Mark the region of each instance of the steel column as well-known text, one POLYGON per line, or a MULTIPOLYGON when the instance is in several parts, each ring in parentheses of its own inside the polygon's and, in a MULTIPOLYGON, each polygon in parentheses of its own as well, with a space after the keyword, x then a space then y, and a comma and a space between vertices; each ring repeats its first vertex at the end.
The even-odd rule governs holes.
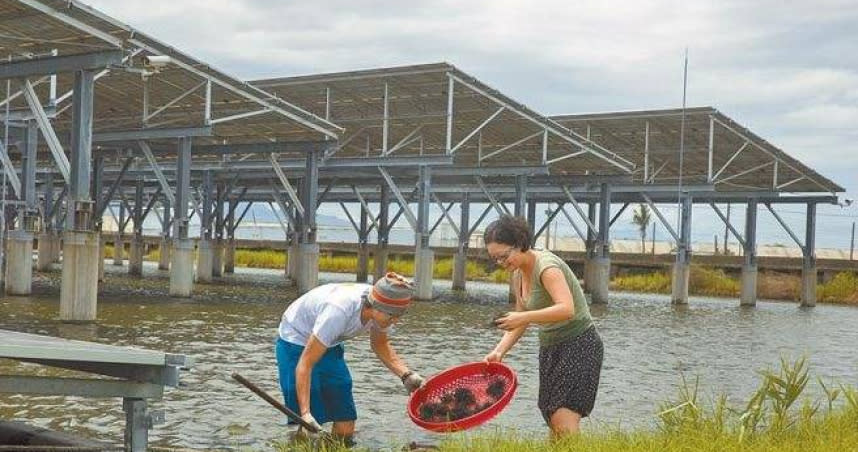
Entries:
POLYGON ((388 246, 389 228, 389 216, 390 190, 384 183, 380 185, 379 212, 377 219, 377 243, 374 258, 375 263, 374 276, 376 281, 383 276, 387 269, 388 246))
POLYGON ((432 286, 434 263, 433 251, 429 247, 430 234, 429 227, 429 207, 431 203, 431 167, 423 165, 419 167, 419 178, 418 183, 419 191, 416 241, 415 264, 415 282, 417 288, 415 298, 424 300, 432 298, 432 286))
POLYGON ((470 239, 470 196, 466 192, 463 196, 460 206, 461 213, 460 220, 458 240, 458 246, 454 261, 453 278, 452 290, 466 290, 466 277, 467 255, 470 239))

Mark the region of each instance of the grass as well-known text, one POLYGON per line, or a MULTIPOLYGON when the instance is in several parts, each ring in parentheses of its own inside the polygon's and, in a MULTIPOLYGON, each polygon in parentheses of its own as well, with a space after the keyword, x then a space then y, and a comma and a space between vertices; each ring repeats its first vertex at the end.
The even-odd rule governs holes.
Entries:
MULTIPOLYGON (((740 281, 722 270, 703 266, 693 265, 690 273, 689 290, 692 295, 738 297, 740 293, 740 281)), ((858 273, 843 272, 817 287, 817 301, 825 303, 858 304, 858 273)), ((612 290, 669 294, 671 290, 671 275, 664 270, 651 273, 619 276, 610 281, 612 290)), ((800 292, 800 278, 794 275, 772 272, 760 272, 758 276, 758 296, 767 299, 798 300, 800 292)), ((237 249, 235 257, 235 265, 241 267, 285 269, 287 255, 284 251, 260 249, 237 249)), ((493 266, 489 267, 478 261, 468 260, 466 264, 466 276, 468 280, 506 283, 509 279, 509 273, 493 266)), ((323 255, 319 258, 319 267, 322 272, 353 273, 357 267, 357 257, 353 255, 323 255)), ((414 259, 392 256, 388 261, 388 270, 409 276, 414 276, 414 259)), ((437 279, 452 279, 454 260, 450 258, 435 259, 433 274, 437 279)), ((159 257, 159 248, 153 248, 144 258, 151 261, 157 261, 159 257)), ((113 255, 112 247, 106 245, 104 255, 109 257, 113 255)), ((370 257, 368 268, 374 269, 374 260, 370 257)))
MULTIPOLYGON (((689 292, 693 295, 736 297, 740 296, 740 281, 719 269, 692 265, 689 281, 689 292)), ((829 281, 817 286, 817 301, 825 303, 858 304, 858 275, 851 272, 840 272, 829 281)), ((790 274, 761 272, 758 276, 758 297, 769 299, 798 300, 800 293, 800 276, 790 274)), ((666 294, 671 292, 671 275, 663 270, 650 273, 615 277, 611 283, 611 288, 616 290, 666 294)))
MULTIPOLYGON (((851 387, 829 384, 820 379, 815 380, 822 389, 822 397, 812 401, 805 393, 811 383, 806 358, 793 361, 782 359, 780 369, 760 371, 760 385, 743 404, 732 405, 724 395, 709 400, 701 395, 698 381, 690 382, 683 378, 675 398, 662 404, 656 411, 657 425, 655 429, 640 428, 628 430, 616 428, 601 428, 557 441, 548 440, 545 434, 524 434, 514 431, 501 431, 471 435, 454 435, 440 443, 439 450, 447 452, 579 451, 598 452, 618 451, 651 452, 719 451, 778 452, 818 451, 823 452, 858 451, 858 391, 851 387)), ((276 450, 293 450, 294 445, 278 444, 276 450)))

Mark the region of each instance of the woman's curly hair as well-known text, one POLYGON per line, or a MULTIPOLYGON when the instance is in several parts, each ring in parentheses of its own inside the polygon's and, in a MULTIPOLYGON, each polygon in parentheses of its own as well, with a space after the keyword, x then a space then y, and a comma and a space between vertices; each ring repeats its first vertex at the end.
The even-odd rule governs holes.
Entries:
POLYGON ((517 216, 507 215, 501 215, 498 219, 489 224, 486 228, 483 236, 485 244, 494 243, 498 243, 513 246, 522 251, 526 251, 531 248, 531 240, 532 232, 530 226, 525 218, 517 216))

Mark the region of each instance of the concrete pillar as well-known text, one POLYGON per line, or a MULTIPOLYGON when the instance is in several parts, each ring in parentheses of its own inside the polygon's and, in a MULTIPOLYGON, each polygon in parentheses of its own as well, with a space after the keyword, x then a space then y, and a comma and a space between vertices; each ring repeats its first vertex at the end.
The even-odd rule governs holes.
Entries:
POLYGON ((129 250, 129 262, 128 273, 132 276, 142 276, 144 248, 144 242, 142 237, 135 234, 132 237, 129 250))
POLYGON ((43 232, 38 234, 37 269, 39 271, 49 271, 53 262, 53 256, 52 254, 53 240, 51 232, 43 232))
POLYGON ((806 217, 806 230, 805 245, 803 255, 803 260, 801 282, 801 306, 808 307, 814 307, 816 303, 817 270, 815 254, 815 236, 816 214, 816 204, 811 202, 807 204, 806 217))
POLYGON ((610 272, 610 236, 609 232, 610 224, 610 187, 604 183, 601 186, 601 191, 598 238, 595 250, 595 255, 590 262, 590 282, 593 284, 590 291, 591 295, 591 303, 596 304, 608 303, 609 294, 610 272))
POLYGON ((193 257, 194 245, 192 239, 180 239, 174 238, 172 243, 173 247, 171 254, 170 275, 170 287, 169 292, 171 296, 182 297, 190 297, 193 289, 194 273, 194 265, 193 257))
POLYGON ((31 290, 33 261, 32 257, 33 245, 33 235, 31 232, 22 230, 13 230, 8 233, 7 238, 7 247, 5 281, 5 290, 8 295, 31 295, 31 290))
POLYGON ((61 256, 61 252, 63 245, 62 237, 58 232, 52 233, 50 250, 51 258, 52 263, 59 263, 61 256))
POLYGON ((595 304, 603 303, 607 303, 609 298, 609 287, 611 268, 611 262, 610 257, 595 257, 590 262, 591 281, 593 282, 593 287, 591 291, 591 302, 595 304))
POLYGON ((757 281, 758 273, 756 248, 757 199, 749 199, 747 205, 745 227, 743 254, 743 264, 741 272, 741 281, 740 306, 755 306, 757 299, 757 281))
POLYGON ((105 239, 102 233, 99 230, 97 233, 99 238, 98 243, 99 243, 98 258, 98 282, 103 282, 105 279, 105 263, 104 265, 105 257, 105 250, 106 246, 105 239))
POLYGON ((196 275, 196 282, 211 282, 212 278, 213 252, 211 240, 201 239, 198 242, 198 251, 196 275))
POLYGON ((235 265, 235 259, 236 243, 234 238, 229 238, 226 242, 224 253, 224 274, 230 274, 234 273, 235 265))
POLYGON ((758 269, 756 263, 752 265, 743 264, 741 271, 741 281, 740 304, 742 306, 755 306, 757 299, 757 291, 758 269))
POLYGON ((123 239, 121 233, 117 232, 115 235, 113 246, 113 265, 118 266, 123 266, 123 256, 124 246, 123 239))
POLYGON ((318 277, 319 247, 318 243, 305 243, 298 246, 300 248, 297 268, 301 270, 297 272, 297 284, 298 292, 302 294, 314 288, 318 285, 318 277))
POLYGON ((428 248, 418 248, 415 257, 415 299, 422 300, 430 300, 434 297, 432 288, 434 264, 434 252, 428 248))
POLYGON ((465 194, 460 205, 461 211, 457 252, 454 257, 454 263, 452 287, 453 290, 460 290, 464 291, 466 288, 466 281, 467 255, 470 239, 470 221, 469 217, 470 209, 469 195, 465 194))
POLYGON ((63 235, 63 262, 60 307, 60 319, 64 321, 92 321, 96 319, 97 304, 99 236, 96 232, 82 231, 66 231, 63 235))
POLYGON ((368 280, 369 248, 368 241, 368 213, 366 208, 361 204, 361 210, 358 235, 357 269, 356 276, 356 282, 366 283, 368 280))
POLYGON ((166 236, 162 236, 160 243, 159 250, 159 257, 158 270, 169 270, 170 266, 171 246, 171 239, 166 236))
POLYGON ((222 239, 216 239, 212 241, 212 277, 221 277, 223 274, 223 254, 224 244, 222 239))
POLYGON ((687 194, 682 197, 680 220, 679 242, 677 245, 677 250, 676 261, 673 268, 672 291, 671 300, 673 304, 688 304, 690 270, 691 248, 691 226, 692 198, 687 194))

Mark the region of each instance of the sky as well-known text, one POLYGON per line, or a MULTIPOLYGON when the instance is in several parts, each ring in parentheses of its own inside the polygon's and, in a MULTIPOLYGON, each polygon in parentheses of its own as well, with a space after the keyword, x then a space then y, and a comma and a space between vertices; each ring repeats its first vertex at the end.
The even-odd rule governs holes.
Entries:
MULTIPOLYGON (((713 106, 848 190, 842 197, 858 199, 858 51, 858 1, 681 0, 572 2, 541 0, 398 1, 178 0, 87 0, 89 5, 192 55, 233 76, 250 79, 447 61, 544 115, 680 107, 682 100, 683 57, 688 50, 687 106, 713 106)), ((823 247, 848 247, 850 225, 858 218, 858 201, 850 207, 819 206, 818 244, 823 247)), ((760 230, 772 229, 760 242, 792 242, 787 235, 761 213, 760 230)), ((786 220, 802 234, 804 220, 801 206, 784 208, 786 220)))

